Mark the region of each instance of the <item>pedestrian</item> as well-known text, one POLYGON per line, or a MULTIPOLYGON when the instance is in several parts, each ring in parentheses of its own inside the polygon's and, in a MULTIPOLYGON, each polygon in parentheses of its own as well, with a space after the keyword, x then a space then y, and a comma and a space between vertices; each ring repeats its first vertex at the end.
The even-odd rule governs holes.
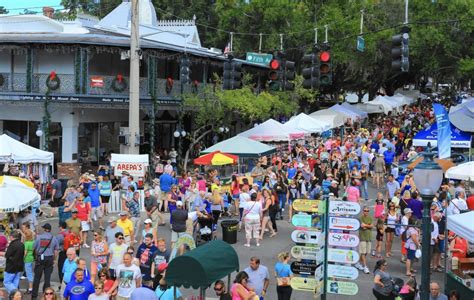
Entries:
POLYGON ((356 268, 362 271, 366 274, 369 274, 370 272, 367 266, 367 260, 366 256, 371 250, 372 229, 374 226, 372 217, 369 214, 369 207, 365 206, 363 209, 363 213, 359 220, 360 220, 361 226, 359 232, 359 237, 360 241, 359 248, 360 259, 358 263, 354 264, 356 268))
MULTIPOLYGON (((89 270, 87 268, 87 262, 85 258, 78 258, 77 261, 77 267, 82 270, 83 270, 83 276, 84 280, 91 281, 91 274, 89 270)), ((71 276, 71 281, 75 279, 76 274, 74 271, 71 276)))
POLYGON ((383 242, 384 238, 385 228, 384 220, 382 219, 377 219, 376 228, 376 243, 375 252, 376 253, 372 252, 372 256, 376 256, 379 259, 383 258, 381 254, 383 242))
POLYGON ((82 228, 81 224, 81 220, 78 217, 78 212, 77 208, 74 207, 76 203, 75 201, 74 201, 70 204, 74 206, 70 209, 71 213, 71 218, 67 219, 66 222, 67 229, 80 237, 81 235, 82 228))
POLYGON ((121 232, 117 232, 115 235, 115 242, 110 245, 109 250, 109 254, 108 266, 111 278, 115 279, 116 277, 116 273, 115 271, 117 267, 121 264, 122 260, 123 257, 127 250, 127 246, 124 242, 124 234, 121 232))
POLYGON ((165 275, 163 272, 163 275, 160 280, 159 285, 156 289, 155 292, 156 296, 161 300, 172 300, 170 299, 184 300, 180 291, 177 287, 169 286, 166 281, 165 275))
POLYGON ((139 287, 133 291, 130 297, 131 300, 141 300, 145 299, 154 300, 159 300, 159 299, 154 291, 146 287, 139 287))
POLYGON ((246 244, 243 246, 250 247, 250 242, 252 238, 255 238, 257 247, 261 245, 259 243, 260 235, 260 227, 262 216, 262 208, 261 204, 257 200, 257 193, 252 193, 250 197, 250 201, 245 203, 245 208, 243 214, 243 219, 245 223, 246 240, 246 244))
MULTIPOLYGON (((90 229, 91 219, 90 215, 91 213, 91 207, 90 202, 85 202, 89 197, 88 190, 83 190, 81 195, 76 201, 75 208, 77 211, 77 217, 81 222, 81 240, 83 248, 91 248, 87 243, 87 235, 90 229)), ((74 209, 72 212, 74 218, 74 209)))
POLYGON ((110 181, 108 176, 106 175, 100 183, 99 181, 98 187, 100 194, 100 198, 102 209, 103 215, 106 216, 108 215, 108 211, 107 207, 112 193, 112 182, 110 181))
POLYGON ((159 280, 161 279, 158 275, 160 274, 159 270, 160 266, 163 266, 163 264, 167 264, 169 262, 170 256, 170 252, 166 247, 166 242, 163 238, 159 238, 157 244, 157 249, 152 256, 151 273, 151 278, 153 278, 153 289, 157 289, 156 288, 159 284, 159 280))
POLYGON ((21 300, 23 299, 23 295, 21 291, 19 290, 15 290, 11 292, 10 295, 9 299, 14 300, 21 300))
POLYGON ((112 297, 115 297, 117 292, 117 289, 113 290, 110 289, 113 287, 115 281, 110 277, 109 269, 107 268, 103 268, 99 271, 98 275, 98 279, 104 283, 104 291, 105 293, 109 293, 110 292, 112 297))
POLYGON ((217 280, 214 284, 214 290, 219 300, 232 300, 232 296, 230 294, 226 289, 226 287, 224 281, 220 280, 217 280))
POLYGON ((146 218, 143 224, 144 225, 144 229, 142 230, 138 244, 141 245, 143 242, 147 234, 151 234, 153 237, 153 244, 156 245, 157 241, 157 227, 153 227, 153 222, 152 220, 148 218, 147 220, 146 218))
POLYGON ((67 228, 67 224, 64 222, 60 222, 59 227, 59 232, 56 236, 56 238, 58 242, 59 247, 58 260, 57 268, 59 276, 59 280, 61 283, 63 278, 62 267, 64 262, 66 258, 66 251, 64 247, 64 242, 65 238, 68 234, 67 228))
POLYGON ((101 231, 94 231, 94 239, 91 244, 91 262, 90 266, 91 272, 91 280, 93 284, 98 271, 102 268, 107 266, 107 260, 109 252, 108 245, 104 239, 101 231))
POLYGON ((376 263, 374 270, 374 279, 373 294, 377 300, 394 300, 395 296, 392 292, 394 287, 392 278, 387 271, 388 264, 385 259, 379 259, 376 263))
POLYGON ((115 234, 119 232, 123 233, 123 229, 121 227, 117 226, 117 218, 112 216, 110 216, 108 221, 109 225, 106 228, 104 236, 109 246, 113 243, 115 242, 115 234))
POLYGON ((460 296, 459 292, 455 291, 457 290, 452 290, 449 294, 448 300, 449 299, 450 300, 459 300, 461 299, 460 296))
POLYGON ((231 288, 231 292, 232 300, 236 300, 251 299, 255 298, 256 294, 248 285, 248 281, 249 277, 247 273, 244 271, 240 271, 242 272, 237 273, 236 278, 235 276, 234 282, 231 288))
POLYGON ((431 230, 430 251, 431 262, 431 270, 438 272, 443 272, 443 268, 439 266, 441 258, 441 252, 439 247, 440 239, 439 223, 441 219, 441 213, 435 212, 431 218, 431 222, 430 226, 431 230))
POLYGON ((99 280, 94 282, 94 293, 89 295, 88 300, 109 300, 110 297, 109 296, 104 290, 104 282, 103 282, 99 280))
POLYGON ((144 194, 144 205, 147 216, 147 218, 151 219, 155 225, 154 226, 163 226, 166 224, 165 223, 164 219, 159 210, 159 205, 156 196, 152 195, 151 190, 152 189, 147 189, 144 194), (160 222, 158 224, 158 220, 159 218, 160 222))
POLYGON ((171 214, 171 220, 172 218, 171 225, 172 232, 171 239, 171 247, 172 249, 174 245, 177 241, 180 236, 185 233, 186 229, 186 221, 188 218, 188 212, 184 209, 182 201, 177 201, 176 204, 176 209, 170 210, 171 214))
POLYGON ((377 198, 375 199, 374 218, 376 219, 380 219, 385 220, 386 216, 385 215, 386 212, 385 207, 385 201, 383 198, 383 193, 379 192, 377 194, 377 198))
POLYGON ((143 243, 139 247, 137 251, 136 258, 138 258, 140 263, 139 265, 142 276, 142 284, 149 287, 153 287, 153 280, 151 276, 151 271, 153 259, 153 256, 158 249, 153 242, 154 239, 152 234, 148 233, 145 236, 143 243))
POLYGON ((54 215, 55 208, 61 206, 62 204, 62 200, 61 200, 63 195, 62 184, 57 178, 57 174, 52 174, 51 177, 52 177, 51 188, 52 189, 51 194, 51 199, 49 203, 50 207, 52 208, 50 213, 50 217, 53 217, 54 215))
MULTIPOLYGON (((131 195, 131 197, 129 197, 122 199, 122 208, 126 212, 128 212, 128 216, 133 225, 133 230, 134 234, 139 232, 141 222, 140 221, 141 216, 140 213, 140 192, 136 191, 134 191, 131 195)), ((137 242, 135 239, 136 237, 135 235, 134 238, 130 237, 131 239, 130 243, 133 244, 137 242)), ((129 187, 130 190, 133 190, 133 187, 129 187)))
POLYGON ((119 218, 117 221, 117 226, 121 228, 122 230, 123 235, 125 239, 125 243, 130 244, 134 243, 135 237, 134 225, 133 223, 128 217, 129 215, 127 211, 121 211, 119 214, 119 218))
POLYGON ((91 282, 84 278, 84 270, 80 268, 77 268, 74 273, 76 277, 67 284, 63 294, 64 300, 87 300, 89 296, 94 293, 94 287, 91 282))
POLYGON ((19 283, 24 270, 24 261, 25 247, 21 240, 21 234, 19 230, 14 230, 10 235, 10 243, 7 248, 5 256, 6 263, 4 273, 4 286, 9 294, 12 294, 13 291, 18 289, 19 283))
MULTIPOLYGON (((98 186, 97 188, 97 184, 94 180, 94 182, 92 182, 89 189, 88 188, 88 193, 91 200, 91 220, 95 221, 99 223, 99 229, 104 230, 105 230, 103 226, 103 210, 100 193, 98 186)), ((92 221, 91 224, 92 226, 92 221)))
POLYGON ((270 221, 269 211, 272 206, 273 208, 273 201, 271 193, 268 189, 263 189, 262 192, 262 196, 263 200, 262 205, 263 206, 262 211, 262 215, 261 228, 259 240, 263 240, 264 233, 267 227, 270 231, 271 233, 270 237, 272 237, 276 235, 276 233, 270 221))
POLYGON ((288 252, 282 252, 278 254, 278 261, 275 265, 275 276, 277 280, 277 294, 278 300, 290 300, 292 292, 291 281, 293 274, 289 265, 290 255, 288 252))
POLYGON ((66 254, 67 258, 64 262, 62 269, 63 276, 63 280, 61 283, 61 289, 59 290, 64 290, 67 284, 71 281, 72 275, 74 273, 78 266, 77 264, 77 260, 75 248, 71 247, 66 250, 66 254))
POLYGON ((382 185, 383 179, 383 177, 386 171, 385 164, 384 155, 382 154, 378 154, 375 159, 374 162, 374 171, 375 173, 374 180, 373 184, 376 185, 377 189, 380 189, 382 185))
MULTIPOLYGON (((24 245, 25 249, 24 258, 24 268, 28 282, 28 289, 26 293, 31 294, 33 286, 34 272, 33 273, 34 253, 34 246, 33 231, 29 230, 25 232, 24 239, 24 245)), ((59 257, 58 259, 58 264, 59 262, 59 257)), ((62 274, 61 272, 60 275, 62 274)))
POLYGON ((36 254, 35 262, 34 275, 33 287, 32 294, 32 299, 36 299, 38 295, 39 286, 44 273, 44 279, 43 290, 51 286, 50 281, 53 270, 54 262, 59 250, 59 245, 57 241, 56 237, 51 234, 51 226, 49 223, 45 223, 42 227, 44 232, 38 235, 35 240, 34 245, 34 250, 36 254))
POLYGON ((240 231, 242 227, 242 223, 243 213, 245 209, 246 205, 246 203, 250 201, 249 186, 247 185, 243 185, 241 191, 241 192, 239 195, 239 229, 240 231))
POLYGON ((264 298, 266 294, 270 281, 270 278, 268 270, 266 266, 260 264, 260 259, 256 257, 251 257, 249 267, 243 270, 247 273, 249 278, 248 281, 248 287, 252 288, 258 296, 264 298))
MULTIPOLYGON (((116 275, 116 279, 114 284, 111 289, 112 291, 116 288, 118 288, 116 299, 121 300, 129 299, 131 295, 135 289, 141 287, 141 273, 140 268, 132 263, 133 256, 126 252, 123 256, 123 263, 118 265, 115 271, 116 275)), ((111 291, 107 294, 111 295, 111 291)))
POLYGON ((391 173, 388 177, 388 180, 386 186, 387 187, 386 196, 387 199, 392 199, 395 195, 395 194, 400 188, 400 184, 395 179, 393 175, 391 173))
POLYGON ((422 199, 421 199, 416 191, 415 191, 411 193, 411 199, 408 205, 408 206, 413 212, 413 216, 416 217, 417 220, 421 220, 422 218, 423 204, 422 199))
POLYGON ((56 294, 52 287, 47 287, 43 293, 41 300, 58 300, 59 298, 56 294))
POLYGON ((401 241, 401 250, 402 256, 400 260, 403 263, 407 262, 406 261, 407 250, 405 247, 406 239, 405 241, 403 237, 407 235, 403 235, 403 232, 407 229, 409 221, 409 220, 412 216, 412 210, 409 208, 405 208, 404 211, 404 215, 401 219, 401 224, 399 233, 401 241))
POLYGON ((433 282, 430 283, 430 296, 429 300, 448 300, 447 296, 442 293, 441 294, 441 289, 438 283, 433 281, 433 282))
POLYGON ((356 202, 358 203, 360 199, 360 191, 356 184, 356 183, 355 179, 351 179, 350 184, 346 189, 345 192, 347 200, 347 201, 352 202, 356 202))
POLYGON ((392 246, 395 233, 395 227, 399 224, 397 224, 400 217, 396 210, 396 206, 393 202, 389 202, 385 221, 387 225, 385 229, 386 238, 385 239, 385 252, 387 257, 391 257, 392 255, 392 246))
POLYGON ((407 249, 406 270, 406 275, 410 277, 417 271, 412 268, 412 262, 415 258, 416 250, 420 248, 419 233, 417 229, 413 227, 416 223, 415 218, 411 217, 408 221, 408 225, 406 230, 403 236, 405 236, 405 248, 407 249))

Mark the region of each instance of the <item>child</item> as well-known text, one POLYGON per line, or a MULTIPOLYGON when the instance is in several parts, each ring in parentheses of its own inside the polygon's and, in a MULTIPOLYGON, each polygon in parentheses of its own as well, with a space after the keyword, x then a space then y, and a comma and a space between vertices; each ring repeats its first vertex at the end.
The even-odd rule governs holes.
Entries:
POLYGON ((416 282, 415 278, 412 277, 407 281, 401 289, 399 293, 403 300, 404 299, 414 299, 416 294, 416 282))
POLYGON ((378 259, 382 258, 381 254, 385 229, 384 220, 382 219, 377 219, 376 228, 376 245, 375 254, 373 250, 372 252, 372 256, 377 256, 378 259))
POLYGON ((383 195, 380 191, 379 193, 378 191, 377 198, 375 201, 376 205, 375 204, 374 215, 375 219, 385 219, 385 207, 384 202, 383 195))

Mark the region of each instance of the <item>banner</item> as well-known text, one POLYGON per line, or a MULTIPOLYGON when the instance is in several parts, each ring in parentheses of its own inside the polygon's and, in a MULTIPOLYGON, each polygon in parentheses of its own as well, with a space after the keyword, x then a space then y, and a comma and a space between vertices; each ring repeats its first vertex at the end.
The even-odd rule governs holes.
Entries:
POLYGON ((437 128, 437 138, 438 154, 440 159, 449 158, 451 157, 451 128, 447 112, 444 106, 440 104, 433 104, 434 113, 436 118, 437 128))

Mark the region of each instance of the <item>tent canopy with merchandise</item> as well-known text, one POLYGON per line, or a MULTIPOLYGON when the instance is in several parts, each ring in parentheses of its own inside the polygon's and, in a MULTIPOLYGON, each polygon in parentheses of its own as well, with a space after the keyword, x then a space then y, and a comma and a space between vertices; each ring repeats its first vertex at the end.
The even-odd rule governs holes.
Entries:
POLYGON ((48 164, 52 165, 54 162, 54 154, 51 152, 44 151, 25 144, 12 138, 6 134, 2 134, 0 137, 0 163, 11 163, 28 164, 33 163, 48 164))

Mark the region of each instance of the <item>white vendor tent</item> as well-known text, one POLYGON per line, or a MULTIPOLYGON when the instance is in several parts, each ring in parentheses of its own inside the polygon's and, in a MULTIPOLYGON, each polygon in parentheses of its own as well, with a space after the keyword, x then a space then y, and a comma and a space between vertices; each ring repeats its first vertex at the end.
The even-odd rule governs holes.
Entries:
POLYGON ((387 98, 392 99, 399 102, 402 105, 408 105, 412 103, 412 99, 401 94, 397 93, 390 97, 387 98))
MULTIPOLYGON (((346 102, 351 103, 358 103, 359 101, 359 97, 358 95, 353 93, 348 93, 345 98, 346 102)), ((368 94, 364 94, 362 97, 362 103, 369 101, 368 94)))
POLYGON ((360 116, 360 118, 366 118, 368 117, 368 113, 363 111, 359 109, 354 105, 352 105, 348 103, 345 102, 340 105, 344 107, 346 107, 345 108, 354 112, 360 116))
POLYGON ((18 212, 23 210, 30 206, 41 199, 37 191, 34 187, 32 182, 15 176, 0 176, 0 212, 18 212))
POLYGON ((449 168, 446 172, 445 175, 446 178, 453 179, 470 181, 474 181, 474 161, 469 162, 465 163, 449 168))
POLYGON ((356 108, 365 112, 368 114, 379 113, 387 113, 392 110, 386 108, 384 105, 379 103, 380 104, 374 103, 374 104, 369 101, 369 102, 364 103, 360 103, 356 104, 355 105, 356 108))
POLYGON ((250 129, 237 135, 241 136, 258 141, 287 141, 304 137, 305 132, 295 129, 289 129, 285 127, 280 122, 270 119, 250 129))
POLYGON ((471 221, 474 219, 474 211, 465 213, 452 215, 447 217, 447 229, 454 232, 468 241, 474 244, 474 222, 471 221))
POLYGON ((218 143, 202 151, 201 150, 201 154, 205 154, 217 151, 233 154, 243 158, 254 157, 258 157, 268 155, 276 152, 276 148, 262 143, 242 136, 237 135, 231 138, 218 143))
POLYGON ((0 163, 14 163, 27 164, 31 163, 50 164, 52 165, 54 162, 54 154, 51 152, 44 151, 25 144, 12 138, 6 134, 2 134, 0 137, 0 163))
POLYGON ((342 114, 333 110, 325 109, 323 110, 316 111, 310 114, 309 116, 316 119, 316 120, 325 122, 329 124, 330 124, 331 128, 336 128, 340 126, 344 125, 344 120, 345 116, 342 114))
POLYGON ((294 131, 302 131, 306 133, 321 133, 330 129, 331 129, 331 125, 323 121, 317 120, 304 113, 300 113, 300 114, 296 116, 291 118, 288 122, 282 125, 289 130, 294 131))

